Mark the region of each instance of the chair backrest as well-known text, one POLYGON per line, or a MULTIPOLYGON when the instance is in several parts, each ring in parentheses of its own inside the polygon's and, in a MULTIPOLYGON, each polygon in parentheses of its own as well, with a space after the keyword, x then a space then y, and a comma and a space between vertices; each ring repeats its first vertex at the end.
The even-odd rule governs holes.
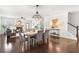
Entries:
POLYGON ((7 29, 6 33, 7 31, 7 36, 10 36, 11 34, 11 29, 7 29))
POLYGON ((38 31, 38 35, 37 33, 36 38, 38 40, 42 40, 43 38, 43 31, 38 31))
POLYGON ((48 39, 49 37, 49 30, 45 30, 44 37, 44 39, 48 39))
POLYGON ((23 32, 19 32, 20 40, 25 41, 26 40, 25 35, 23 32))

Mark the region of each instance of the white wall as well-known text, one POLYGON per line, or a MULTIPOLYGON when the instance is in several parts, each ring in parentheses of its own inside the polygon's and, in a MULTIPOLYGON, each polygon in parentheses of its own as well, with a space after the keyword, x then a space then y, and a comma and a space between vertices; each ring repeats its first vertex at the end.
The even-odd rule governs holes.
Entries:
MULTIPOLYGON (((70 23, 76 26, 79 26, 79 12, 69 12, 69 16, 68 14, 69 19, 69 23, 70 23)), ((68 30, 74 35, 76 35, 76 29, 73 27, 71 26, 70 25, 68 30)))
POLYGON ((73 39, 75 40, 77 38, 75 36, 71 34, 68 30, 68 12, 59 12, 61 13, 52 14, 52 16, 48 17, 45 18, 44 27, 49 29, 50 28, 50 24, 49 24, 51 20, 55 18, 59 19, 61 24, 60 25, 60 37, 63 37, 73 39))
POLYGON ((79 26, 79 12, 69 12, 69 22, 70 22, 76 26, 79 26))
POLYGON ((1 17, 0 19, 0 34, 1 32, 1 17))

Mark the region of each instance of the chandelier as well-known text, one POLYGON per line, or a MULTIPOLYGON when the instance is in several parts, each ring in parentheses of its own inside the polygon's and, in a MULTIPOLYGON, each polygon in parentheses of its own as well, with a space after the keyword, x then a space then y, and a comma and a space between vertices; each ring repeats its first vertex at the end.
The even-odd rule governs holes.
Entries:
POLYGON ((35 16, 34 14, 32 18, 36 20, 38 20, 42 19, 42 15, 41 17, 38 11, 38 9, 39 5, 36 5, 36 12, 35 16))

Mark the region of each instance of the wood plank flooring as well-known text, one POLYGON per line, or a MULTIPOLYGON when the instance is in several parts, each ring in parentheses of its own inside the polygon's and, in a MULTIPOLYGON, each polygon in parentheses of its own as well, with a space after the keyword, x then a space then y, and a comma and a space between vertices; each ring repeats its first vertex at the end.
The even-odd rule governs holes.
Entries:
POLYGON ((7 40, 6 36, 2 35, 0 35, 0 53, 78 53, 79 51, 79 47, 76 43, 76 40, 74 40, 62 38, 57 39, 50 37, 49 43, 47 46, 47 44, 39 46, 40 47, 31 47, 30 51, 29 49, 28 51, 26 47, 26 50, 20 52, 19 50, 20 48, 18 50, 19 43, 19 39, 18 38, 14 39, 12 39, 8 41, 7 40))

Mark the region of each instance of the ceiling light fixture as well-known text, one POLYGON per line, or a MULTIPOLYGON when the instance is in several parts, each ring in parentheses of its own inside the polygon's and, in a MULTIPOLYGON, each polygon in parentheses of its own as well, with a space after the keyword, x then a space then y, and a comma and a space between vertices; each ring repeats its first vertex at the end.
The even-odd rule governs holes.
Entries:
POLYGON ((39 5, 36 5, 36 12, 35 16, 34 14, 32 18, 36 20, 38 20, 42 19, 42 16, 39 15, 38 9, 39 5))

